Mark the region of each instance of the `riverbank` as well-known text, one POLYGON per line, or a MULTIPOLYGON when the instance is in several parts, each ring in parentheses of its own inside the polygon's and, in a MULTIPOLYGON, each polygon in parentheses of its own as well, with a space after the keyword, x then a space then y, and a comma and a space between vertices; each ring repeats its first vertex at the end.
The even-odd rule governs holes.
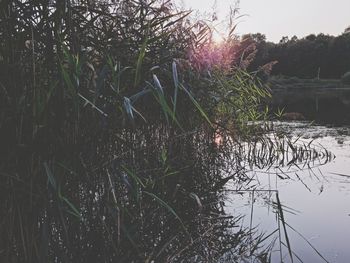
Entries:
POLYGON ((273 77, 270 77, 267 83, 271 89, 308 89, 312 88, 323 89, 350 89, 350 85, 349 84, 345 84, 341 82, 341 79, 316 79, 318 78, 310 79, 302 79, 295 77, 275 76, 271 76, 273 77))
POLYGON ((350 112, 350 85, 346 85, 337 79, 301 79, 294 77, 290 78, 280 77, 271 77, 267 83, 267 84, 271 90, 272 98, 266 103, 274 110, 284 109, 284 112, 294 112, 301 113, 307 120, 314 120, 320 123, 342 124, 350 122, 350 115, 347 113, 350 112))

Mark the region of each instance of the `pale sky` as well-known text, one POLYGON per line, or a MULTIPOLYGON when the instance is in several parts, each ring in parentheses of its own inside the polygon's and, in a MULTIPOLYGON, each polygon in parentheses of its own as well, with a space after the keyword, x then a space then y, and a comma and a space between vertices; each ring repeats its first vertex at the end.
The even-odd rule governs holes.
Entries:
MULTIPOLYGON (((238 20, 239 24, 236 30, 237 35, 259 32, 265 34, 269 41, 277 42, 284 36, 291 36, 295 35, 300 38, 313 33, 314 34, 323 33, 333 35, 340 35, 350 23, 350 0, 241 0, 239 5, 240 11, 240 15, 246 15, 238 20)), ((177 0, 183 2, 186 8, 191 8, 202 12, 211 11, 215 0, 177 0)), ((217 0, 217 8, 219 19, 223 19, 228 13, 230 5, 234 5, 235 0, 217 0)))

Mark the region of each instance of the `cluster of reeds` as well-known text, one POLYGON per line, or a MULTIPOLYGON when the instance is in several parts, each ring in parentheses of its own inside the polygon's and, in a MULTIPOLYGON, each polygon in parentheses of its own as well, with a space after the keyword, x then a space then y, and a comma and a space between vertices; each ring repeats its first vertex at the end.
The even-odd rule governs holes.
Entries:
POLYGON ((273 136, 258 137, 256 141, 244 144, 242 151, 242 156, 244 156, 245 162, 249 165, 251 169, 255 168, 262 170, 278 169, 281 171, 285 168, 290 172, 298 171, 304 169, 311 169, 329 162, 334 159, 334 155, 329 151, 321 146, 315 145, 311 141, 307 142, 300 140, 300 138, 290 138, 286 136, 277 137, 275 133, 273 136))
POLYGON ((196 33, 195 26, 186 19, 190 12, 178 11, 170 1, 147 0, 113 1, 61 1, 5 0, 0 3, 0 198, 0 262, 112 262, 117 259, 121 262, 212 261, 227 253, 236 258, 249 256, 243 248, 248 234, 242 229, 233 233, 236 220, 224 216, 219 199, 218 186, 222 185, 222 166, 225 162, 212 143, 215 137, 212 129, 227 116, 239 127, 256 114, 260 96, 267 96, 266 92, 254 85, 254 78, 237 69, 225 73, 216 70, 205 72, 196 71, 187 56, 189 50, 205 44, 209 28, 196 33), (192 129, 207 126, 201 133, 192 129))

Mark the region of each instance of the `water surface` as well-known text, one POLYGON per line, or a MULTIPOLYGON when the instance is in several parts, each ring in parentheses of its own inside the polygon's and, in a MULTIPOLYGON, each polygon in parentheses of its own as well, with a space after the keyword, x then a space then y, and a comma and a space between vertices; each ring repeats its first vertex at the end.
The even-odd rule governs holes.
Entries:
POLYGON ((272 262, 280 262, 282 257, 283 262, 291 262, 282 222, 277 220, 276 195, 277 193, 283 208, 283 212, 287 234, 293 253, 294 262, 323 262, 346 263, 350 262, 350 127, 331 127, 312 125, 308 123, 297 122, 291 123, 282 122, 274 124, 275 131, 286 131, 297 145, 311 145, 320 151, 331 152, 332 156, 321 156, 312 160, 308 160, 303 164, 302 159, 294 165, 274 165, 270 167, 260 168, 256 166, 252 167, 248 173, 253 179, 238 192, 235 183, 226 186, 227 193, 226 208, 229 214, 246 214, 243 224, 249 227, 257 227, 257 231, 266 232, 267 235, 273 233, 265 244, 273 243, 272 262))

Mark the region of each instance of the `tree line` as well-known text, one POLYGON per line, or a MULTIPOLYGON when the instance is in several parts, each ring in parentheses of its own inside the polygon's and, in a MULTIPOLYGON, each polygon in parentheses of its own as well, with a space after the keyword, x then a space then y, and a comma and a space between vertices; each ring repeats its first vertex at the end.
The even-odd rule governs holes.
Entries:
POLYGON ((342 34, 338 36, 334 36, 323 34, 311 34, 303 38, 299 39, 295 35, 291 38, 287 37, 283 37, 278 44, 266 40, 266 36, 260 33, 243 35, 241 39, 253 42, 256 47, 255 56, 248 69, 254 72, 266 64, 274 61, 278 62, 272 68, 271 74, 276 75, 293 76, 301 78, 341 78, 346 72, 350 71, 350 26, 342 34))

